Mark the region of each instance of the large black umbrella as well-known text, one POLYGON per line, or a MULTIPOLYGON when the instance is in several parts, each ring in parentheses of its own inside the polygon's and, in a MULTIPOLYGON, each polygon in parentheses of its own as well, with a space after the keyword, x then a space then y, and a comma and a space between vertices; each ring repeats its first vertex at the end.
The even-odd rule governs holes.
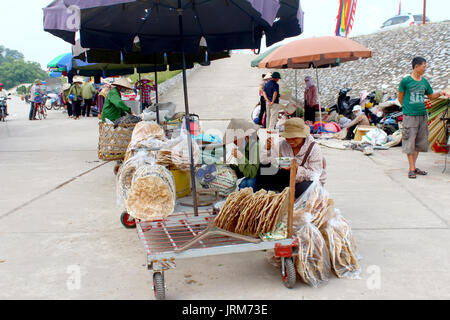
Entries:
MULTIPOLYGON (((140 43, 141 52, 147 54, 180 53, 183 70, 183 81, 185 108, 186 115, 190 114, 187 92, 186 71, 186 54, 197 54, 200 49, 200 41, 203 37, 207 44, 208 53, 234 49, 259 49, 262 36, 266 34, 266 47, 287 37, 299 35, 303 30, 303 14, 299 0, 130 0, 95 0, 91 1, 75 0, 56 0, 44 9, 44 28, 43 29, 75 45, 75 33, 79 30, 82 47, 111 50, 116 50, 130 54, 137 39, 140 43)), ((192 137, 188 133, 188 142, 190 153, 194 208, 194 213, 198 214, 192 146, 192 137)), ((190 132, 189 116, 186 116, 187 131, 190 132)))
MULTIPOLYGON (((169 71, 182 70, 182 56, 178 53, 160 53, 146 54, 141 52, 139 41, 133 44, 133 52, 129 53, 113 50, 85 48, 82 47, 79 40, 72 47, 73 60, 72 67, 72 73, 85 76, 98 76, 107 77, 132 74, 136 71, 140 75, 142 73, 150 73, 154 72, 155 76, 156 98, 156 103, 159 103, 158 91, 157 72, 163 72, 169 69, 169 71)), ((200 44, 200 51, 196 54, 186 54, 186 68, 189 69, 193 68, 195 63, 205 66, 209 65, 211 61, 230 57, 230 50, 225 50, 210 54, 207 51, 206 41, 203 38, 200 44)), ((157 122, 159 123, 159 109, 156 105, 157 122)))

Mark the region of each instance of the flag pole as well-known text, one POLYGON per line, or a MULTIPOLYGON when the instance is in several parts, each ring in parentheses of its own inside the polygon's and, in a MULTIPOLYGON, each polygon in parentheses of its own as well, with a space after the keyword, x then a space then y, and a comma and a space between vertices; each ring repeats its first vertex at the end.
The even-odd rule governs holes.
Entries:
POLYGON ((426 9, 426 0, 424 0, 423 3, 423 25, 425 25, 426 17, 425 19, 426 9))

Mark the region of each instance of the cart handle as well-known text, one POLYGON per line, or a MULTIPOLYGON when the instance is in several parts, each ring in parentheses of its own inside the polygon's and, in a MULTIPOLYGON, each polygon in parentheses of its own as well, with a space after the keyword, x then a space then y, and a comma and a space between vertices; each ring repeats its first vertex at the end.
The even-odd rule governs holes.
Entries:
POLYGON ((288 233, 287 234, 288 238, 291 238, 293 234, 293 214, 294 210, 295 194, 296 177, 297 171, 297 162, 295 158, 291 160, 290 173, 289 195, 289 206, 288 210, 287 229, 288 233))

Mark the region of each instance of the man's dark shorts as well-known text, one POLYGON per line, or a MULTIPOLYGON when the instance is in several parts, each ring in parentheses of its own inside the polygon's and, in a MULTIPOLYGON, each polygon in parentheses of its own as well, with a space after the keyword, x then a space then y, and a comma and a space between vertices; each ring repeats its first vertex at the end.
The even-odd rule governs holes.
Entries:
POLYGON ((402 141, 402 149, 404 153, 409 154, 413 154, 416 152, 427 152, 429 147, 428 140, 428 119, 427 115, 421 116, 413 116, 403 115, 402 141))

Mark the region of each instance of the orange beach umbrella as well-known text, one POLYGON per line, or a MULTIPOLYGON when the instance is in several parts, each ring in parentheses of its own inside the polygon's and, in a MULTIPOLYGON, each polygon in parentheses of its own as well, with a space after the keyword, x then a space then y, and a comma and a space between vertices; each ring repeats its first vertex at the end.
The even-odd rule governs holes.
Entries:
MULTIPOLYGON (((326 36, 324 37, 318 37, 295 40, 284 45, 275 50, 266 57, 258 64, 258 68, 287 69, 307 69, 312 67, 316 69, 317 84, 319 90, 319 82, 317 68, 335 67, 344 62, 356 60, 363 58, 368 58, 373 56, 373 52, 364 46, 353 40, 346 38, 334 36, 326 36)), ((319 95, 319 103, 320 121, 322 120, 320 102, 320 93, 319 95)))

